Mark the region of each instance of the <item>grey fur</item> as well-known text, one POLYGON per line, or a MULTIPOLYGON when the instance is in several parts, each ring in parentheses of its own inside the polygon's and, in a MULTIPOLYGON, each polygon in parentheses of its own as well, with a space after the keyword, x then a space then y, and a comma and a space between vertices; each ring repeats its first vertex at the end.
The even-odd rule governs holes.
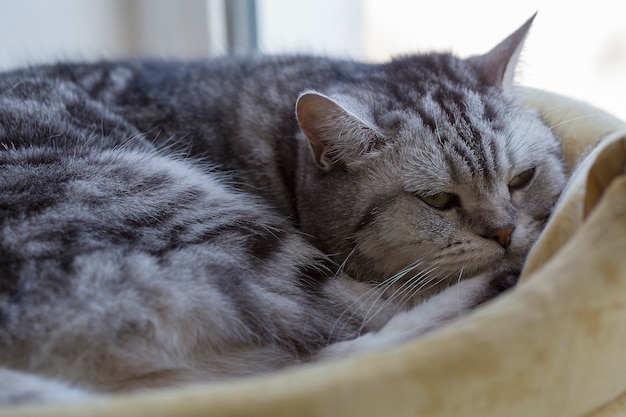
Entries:
MULTIPOLYGON (((290 365, 393 345, 444 323, 510 286, 547 219, 564 183, 560 146, 538 115, 517 103, 509 79, 530 21, 490 53, 464 61, 447 54, 413 55, 378 65, 305 56, 232 58, 190 63, 143 61, 89 64, 61 64, 0 74, 0 365, 63 382, 90 392, 112 392, 270 372, 290 365), (452 193, 445 207, 435 208, 426 201, 439 193, 452 193)), ((33 387, 2 383, 13 371, 0 372, 1 399, 8 403, 32 398, 33 387)), ((42 400, 50 400, 50 381, 41 379, 42 400)), ((74 389, 57 399, 76 398, 74 389)))

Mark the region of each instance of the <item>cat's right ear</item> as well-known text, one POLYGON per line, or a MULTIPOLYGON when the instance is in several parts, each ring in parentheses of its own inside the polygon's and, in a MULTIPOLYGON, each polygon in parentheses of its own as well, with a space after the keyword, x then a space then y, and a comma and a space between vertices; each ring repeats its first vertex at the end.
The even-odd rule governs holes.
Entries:
POLYGON ((477 56, 470 58, 470 60, 481 74, 486 83, 499 86, 506 91, 513 85, 515 71, 525 39, 536 16, 536 13, 529 19, 518 29, 485 55, 477 56))
POLYGON ((366 121, 334 100, 324 95, 314 91, 308 91, 301 94, 297 101, 296 108, 296 115, 299 126, 309 141, 314 160, 317 166, 326 171, 330 170, 334 164, 341 163, 345 165, 356 162, 361 156, 372 153, 382 145, 384 138, 366 121))

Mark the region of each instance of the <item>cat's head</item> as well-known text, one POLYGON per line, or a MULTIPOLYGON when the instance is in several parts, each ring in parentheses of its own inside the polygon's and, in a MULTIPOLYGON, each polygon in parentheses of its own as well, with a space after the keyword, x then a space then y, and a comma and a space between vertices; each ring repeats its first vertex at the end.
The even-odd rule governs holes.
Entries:
POLYGON ((317 237, 319 246, 345 264, 345 270, 361 280, 382 281, 405 271, 404 280, 418 275, 427 287, 441 280, 449 282, 487 271, 515 272, 519 270, 526 255, 545 223, 565 181, 560 144, 535 112, 523 107, 516 101, 512 81, 519 53, 532 19, 486 54, 463 60, 447 54, 430 54, 404 57, 385 64, 365 67, 350 83, 340 82, 325 92, 307 91, 300 96, 296 110, 299 124, 311 147, 301 179, 299 203, 300 221, 304 231, 317 237))

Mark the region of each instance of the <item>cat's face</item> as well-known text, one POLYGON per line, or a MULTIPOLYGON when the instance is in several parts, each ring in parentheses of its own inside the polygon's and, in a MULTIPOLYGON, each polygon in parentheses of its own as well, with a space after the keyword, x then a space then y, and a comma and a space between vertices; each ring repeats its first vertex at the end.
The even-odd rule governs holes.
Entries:
POLYGON ((379 139, 385 144, 343 166, 318 175, 313 193, 318 209, 315 214, 323 229, 314 232, 331 245, 326 251, 341 253, 340 259, 348 257, 347 269, 361 279, 386 279, 415 264, 412 274, 423 272, 433 279, 453 280, 487 271, 518 272, 527 253, 543 227, 564 184, 560 146, 548 128, 543 125, 532 112, 497 98, 490 104, 496 109, 491 121, 485 120, 479 108, 488 97, 476 98, 470 93, 465 102, 455 102, 457 115, 452 118, 443 110, 449 103, 430 103, 430 113, 438 123, 433 130, 411 111, 395 114, 398 131, 387 133, 379 125, 374 128, 387 139, 379 139), (459 120, 466 118, 473 128, 459 129, 459 120))
POLYGON ((371 159, 351 167, 353 179, 349 188, 341 192, 350 198, 349 210, 359 221, 343 220, 353 227, 352 238, 359 254, 372 261, 370 267, 380 270, 385 277, 390 277, 407 266, 419 263, 415 271, 430 271, 429 276, 435 279, 455 279, 488 271, 518 272, 527 253, 543 227, 562 188, 564 181, 559 145, 549 130, 532 115, 521 109, 509 109, 490 124, 480 119, 479 112, 466 113, 473 126, 472 133, 463 131, 443 114, 435 114, 438 126, 434 132, 408 113, 400 131, 393 136, 392 145, 381 150, 371 159))
MULTIPOLYGON (((558 141, 533 112, 516 104, 502 85, 508 61, 495 81, 489 80, 494 58, 488 54, 484 58, 488 74, 483 78, 477 58, 464 61, 446 55, 400 60, 384 68, 390 81, 364 83, 361 89, 334 92, 332 98, 311 91, 300 97, 297 110, 301 128, 310 141, 314 163, 304 180, 310 200, 304 200, 303 228, 319 238, 321 247, 345 263, 344 268, 358 279, 380 281, 397 276, 403 280, 422 277, 423 286, 434 286, 441 281, 451 282, 483 272, 519 273, 526 254, 542 229, 563 186, 565 179, 558 141)), ((386 78, 377 72, 373 80, 386 78)))

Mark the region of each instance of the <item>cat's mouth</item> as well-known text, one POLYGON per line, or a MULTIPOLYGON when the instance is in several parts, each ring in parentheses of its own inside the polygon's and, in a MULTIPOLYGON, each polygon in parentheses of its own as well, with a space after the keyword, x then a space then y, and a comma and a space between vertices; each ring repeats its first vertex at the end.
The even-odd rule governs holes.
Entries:
POLYGON ((414 242, 401 244, 368 240, 364 242, 358 242, 348 258, 343 260, 347 272, 359 281, 374 282, 378 285, 393 288, 412 288, 415 293, 427 295, 460 281, 482 274, 515 274, 521 269, 534 238, 534 228, 523 221, 518 221, 516 228, 509 233, 504 242, 474 234, 468 234, 441 242, 418 240, 414 242))
POLYGON ((392 276, 396 277, 400 274, 404 274, 406 278, 414 279, 418 278, 425 282, 429 281, 433 285, 438 282, 445 283, 452 283, 486 273, 509 274, 518 274, 522 267, 530 246, 521 240, 512 239, 510 244, 504 247, 497 242, 485 242, 468 244, 466 249, 447 252, 441 251, 438 256, 434 256, 427 262, 422 257, 420 261, 405 262, 392 276), (410 275, 404 272, 410 269, 410 275))

